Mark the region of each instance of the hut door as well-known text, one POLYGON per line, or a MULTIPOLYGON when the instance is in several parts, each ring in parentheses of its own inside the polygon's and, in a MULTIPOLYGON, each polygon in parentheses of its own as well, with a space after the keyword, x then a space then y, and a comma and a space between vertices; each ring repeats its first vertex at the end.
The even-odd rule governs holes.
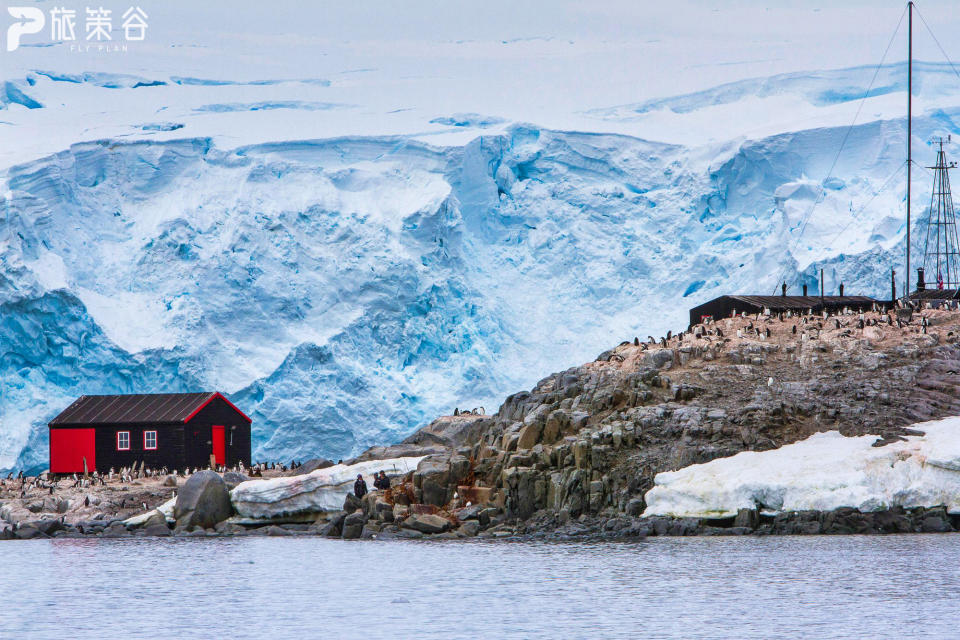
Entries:
POLYGON ((225 428, 221 425, 214 425, 212 428, 212 452, 215 458, 216 464, 221 465, 225 465, 225 428))

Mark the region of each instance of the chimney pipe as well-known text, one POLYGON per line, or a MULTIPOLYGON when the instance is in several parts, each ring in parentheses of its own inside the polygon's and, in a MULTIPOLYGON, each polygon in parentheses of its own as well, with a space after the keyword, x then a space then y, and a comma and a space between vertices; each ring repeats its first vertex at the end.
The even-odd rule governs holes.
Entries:
POLYGON ((785 282, 782 285, 781 289, 782 291, 782 297, 786 297, 787 286, 785 282))
POLYGON ((925 272, 923 266, 917 269, 918 274, 917 285, 917 291, 925 291, 925 272))
POLYGON ((808 288, 807 284, 803 284, 802 287, 802 294, 805 298, 808 294, 808 288))

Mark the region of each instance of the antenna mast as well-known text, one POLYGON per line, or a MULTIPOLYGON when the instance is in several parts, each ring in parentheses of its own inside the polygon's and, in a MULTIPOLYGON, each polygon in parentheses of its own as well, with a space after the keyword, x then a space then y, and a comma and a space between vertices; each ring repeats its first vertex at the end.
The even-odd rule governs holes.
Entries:
POLYGON ((924 254, 924 271, 933 267, 938 289, 960 289, 960 259, 958 259, 958 247, 960 243, 957 232, 955 214, 948 171, 955 167, 955 163, 947 163, 943 148, 944 140, 940 138, 936 165, 929 168, 934 170, 934 180, 927 229, 927 233, 924 254))
POLYGON ((907 130, 907 177, 906 210, 907 229, 906 234, 906 272, 905 293, 909 301, 911 271, 910 266, 911 230, 911 178, 912 156, 912 16, 914 4, 911 0, 908 5, 908 98, 907 113, 908 117, 907 130))

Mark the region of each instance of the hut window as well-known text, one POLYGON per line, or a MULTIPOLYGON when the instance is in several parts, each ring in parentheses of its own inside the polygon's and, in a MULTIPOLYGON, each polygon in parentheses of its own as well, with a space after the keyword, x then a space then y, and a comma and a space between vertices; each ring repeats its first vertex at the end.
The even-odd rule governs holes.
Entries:
POLYGON ((130 431, 118 431, 117 434, 117 450, 124 451, 130 449, 130 431))
POLYGON ((153 450, 157 449, 157 431, 144 431, 144 450, 153 450))

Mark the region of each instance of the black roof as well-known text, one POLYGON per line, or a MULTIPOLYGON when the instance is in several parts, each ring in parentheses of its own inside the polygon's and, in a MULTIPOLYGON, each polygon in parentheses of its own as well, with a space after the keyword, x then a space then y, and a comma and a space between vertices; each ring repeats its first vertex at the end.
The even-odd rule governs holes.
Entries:
POLYGON ((89 425, 104 424, 142 424, 183 423, 195 412, 215 397, 221 395, 215 391, 196 393, 147 394, 117 395, 85 395, 80 397, 48 424, 52 426, 85 424, 89 425))
POLYGON ((867 296, 815 296, 751 295, 724 295, 699 306, 707 305, 725 298, 740 302, 753 307, 768 308, 772 310, 787 309, 802 309, 819 308, 823 305, 832 306, 858 306, 869 305, 879 301, 867 296))
POLYGON ((921 300, 950 300, 959 298, 957 289, 927 289, 920 291, 916 290, 910 294, 910 299, 921 300))

